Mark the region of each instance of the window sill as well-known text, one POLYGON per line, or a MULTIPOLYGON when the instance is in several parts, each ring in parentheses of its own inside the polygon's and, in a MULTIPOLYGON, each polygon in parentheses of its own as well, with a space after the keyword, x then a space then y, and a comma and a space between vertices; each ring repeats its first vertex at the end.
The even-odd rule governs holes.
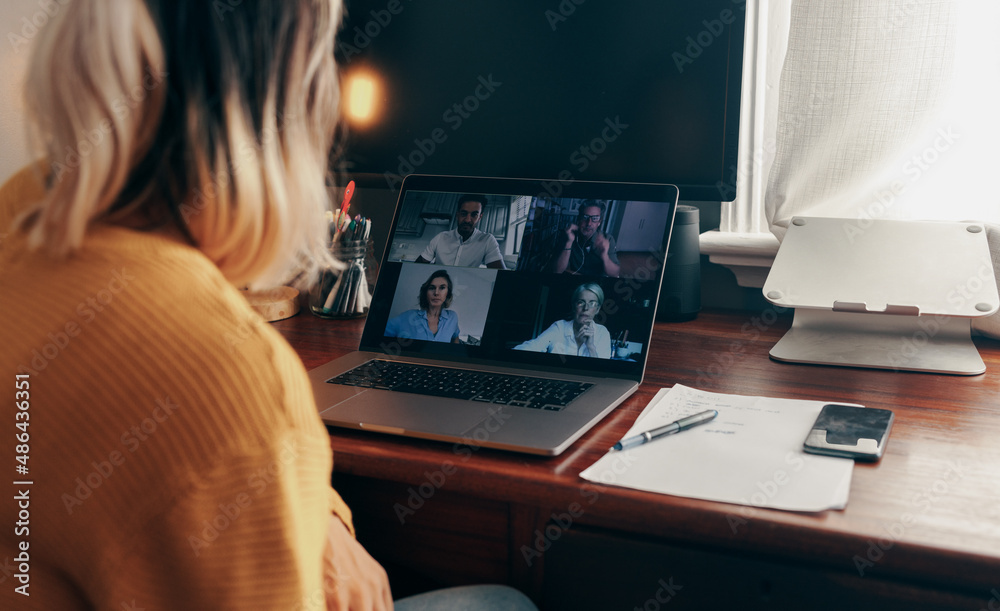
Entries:
POLYGON ((700 252, 709 256, 710 262, 724 266, 735 274, 739 287, 762 288, 779 247, 779 243, 776 237, 769 233, 733 233, 714 230, 700 234, 700 252))

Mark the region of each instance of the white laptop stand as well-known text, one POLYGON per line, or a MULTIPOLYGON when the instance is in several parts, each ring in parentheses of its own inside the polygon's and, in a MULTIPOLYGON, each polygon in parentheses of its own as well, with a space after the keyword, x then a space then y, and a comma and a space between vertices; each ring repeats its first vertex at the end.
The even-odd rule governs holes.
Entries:
POLYGON ((1000 304, 984 227, 979 223, 870 220, 806 217, 793 218, 763 288, 764 296, 773 304, 794 309, 793 325, 769 353, 774 359, 787 362, 880 368, 968 375, 981 374, 987 369, 971 339, 971 318, 996 313, 1000 304))

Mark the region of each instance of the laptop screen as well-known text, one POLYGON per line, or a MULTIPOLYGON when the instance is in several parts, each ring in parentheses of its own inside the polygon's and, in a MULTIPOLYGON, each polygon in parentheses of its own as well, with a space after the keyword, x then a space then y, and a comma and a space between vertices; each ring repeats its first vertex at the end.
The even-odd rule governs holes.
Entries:
POLYGON ((362 339, 361 349, 376 352, 558 372, 642 379, 677 199, 675 186, 628 183, 598 183, 410 175, 403 183, 362 339))

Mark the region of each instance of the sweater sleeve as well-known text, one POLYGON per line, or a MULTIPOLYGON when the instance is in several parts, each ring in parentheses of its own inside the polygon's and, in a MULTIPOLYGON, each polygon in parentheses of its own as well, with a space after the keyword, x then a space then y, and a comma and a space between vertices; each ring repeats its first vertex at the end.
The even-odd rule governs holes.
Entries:
POLYGON ((351 510, 335 489, 331 488, 329 503, 330 512, 340 518, 352 535, 356 536, 356 532, 354 528, 351 510))
POLYGON ((200 473, 162 514, 154 518, 127 546, 109 591, 98 597, 102 608, 119 608, 123 604, 145 609, 222 608, 252 608, 271 609, 322 608, 324 597, 321 569, 330 496, 317 482, 327 481, 325 461, 315 459, 322 454, 322 441, 289 432, 258 452, 231 457, 206 473, 200 473))
MULTIPOLYGON (((13 238, 0 257, 0 284, 18 291, 0 290, 0 306, 20 324, 0 327, 0 362, 8 372, 30 367, 34 414, 45 414, 44 424, 32 428, 32 475, 41 483, 32 490, 32 539, 32 570, 38 580, 53 587, 31 592, 35 608, 160 609, 323 609, 323 585, 324 557, 332 511, 351 529, 351 513, 331 487, 331 440, 321 422, 305 367, 287 342, 253 310, 203 253, 169 236, 95 223, 78 253, 63 261, 25 250, 13 238), (58 357, 36 358, 38 337, 60 342, 58 357)), ((11 185, 0 192, 0 200, 17 202, 11 185)))
MULTIPOLYGON (((153 311, 140 318, 162 321, 122 347, 123 354, 136 355, 145 343, 156 346, 155 370, 163 370, 163 395, 169 395, 179 407, 135 453, 136 461, 151 461, 145 472, 163 478, 159 488, 150 491, 158 502, 135 502, 153 509, 145 522, 123 530, 122 549, 105 557, 114 563, 101 572, 110 590, 92 597, 98 608, 116 608, 135 599, 135 608, 154 609, 232 608, 277 609, 324 608, 323 555, 332 511, 351 529, 350 512, 331 488, 332 460, 329 435, 321 423, 306 372, 299 358, 281 336, 246 305, 244 298, 212 273, 186 281, 192 292, 176 297, 185 300, 184 310, 170 314, 154 291, 179 290, 179 282, 138 267, 130 292, 114 304, 141 306, 140 299, 153 311)), ((87 330, 97 335, 115 322, 109 315, 94 321, 87 330)), ((137 376, 135 399, 143 399, 142 385, 161 383, 137 376)))

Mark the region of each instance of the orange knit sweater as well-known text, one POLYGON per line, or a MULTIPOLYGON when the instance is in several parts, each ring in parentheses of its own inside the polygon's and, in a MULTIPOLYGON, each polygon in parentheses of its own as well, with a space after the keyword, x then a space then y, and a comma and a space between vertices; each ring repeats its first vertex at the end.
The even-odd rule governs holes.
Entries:
MULTIPOLYGON (((0 246, 0 384, 5 389, 0 453, 7 473, 0 513, 0 609, 323 609, 321 561, 331 509, 350 526, 350 512, 330 486, 332 456, 302 363, 284 339, 250 309, 240 294, 198 250, 156 234, 98 226, 89 233, 83 248, 64 262, 25 250, 22 237, 8 234, 0 246)), ((31 175, 22 173, 0 192, 0 222, 11 216, 5 207, 41 193, 31 175)))

